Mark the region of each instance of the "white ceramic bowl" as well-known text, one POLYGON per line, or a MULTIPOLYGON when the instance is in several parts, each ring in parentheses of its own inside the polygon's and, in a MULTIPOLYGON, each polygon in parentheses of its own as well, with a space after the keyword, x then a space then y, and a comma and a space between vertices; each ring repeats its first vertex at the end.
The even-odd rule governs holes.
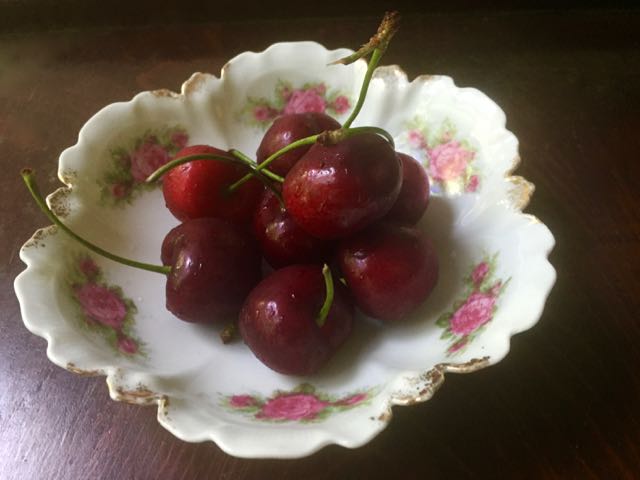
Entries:
MULTIPOLYGON (((556 275, 547 258, 555 239, 544 224, 522 211, 532 194, 533 184, 511 174, 519 162, 517 138, 506 130, 503 110, 478 90, 456 87, 449 77, 420 76, 410 83, 398 67, 379 67, 356 125, 376 125, 394 134, 398 149, 423 161, 432 181, 432 201, 420 227, 428 230, 437 247, 442 272, 436 290, 416 317, 400 325, 384 326, 365 318, 359 321, 348 343, 320 374, 306 378, 279 375, 261 364, 242 342, 222 346, 216 329, 183 323, 164 309, 164 276, 136 270, 93 255, 53 227, 38 230, 19 252, 27 267, 14 282, 24 322, 30 331, 48 340, 47 356, 56 364, 79 374, 105 375, 112 399, 147 405, 157 404, 159 422, 179 438, 189 441, 213 440, 227 453, 243 457, 301 457, 332 443, 354 448, 364 444, 391 422, 391 407, 428 400, 442 383, 446 372, 470 372, 500 361, 507 354, 511 335, 532 327, 539 318, 556 275)), ((260 53, 244 52, 224 66, 221 77, 197 73, 184 83, 180 95, 166 90, 140 93, 130 101, 108 105, 89 120, 80 132, 78 143, 61 154, 58 175, 65 185, 47 197, 50 205, 72 229, 103 247, 137 260, 158 263, 162 238, 177 222, 165 208, 160 190, 145 188, 140 181, 184 144, 211 144, 223 149, 232 147, 253 155, 269 122, 279 113, 321 109, 344 121, 355 100, 367 65, 362 61, 349 66, 326 66, 350 50, 329 51, 315 42, 279 43, 260 53)))

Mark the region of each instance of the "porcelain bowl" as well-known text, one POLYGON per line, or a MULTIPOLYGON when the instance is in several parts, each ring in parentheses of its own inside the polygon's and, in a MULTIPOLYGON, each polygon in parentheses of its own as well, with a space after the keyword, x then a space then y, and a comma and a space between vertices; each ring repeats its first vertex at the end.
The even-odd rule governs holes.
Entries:
MULTIPOLYGON (((223 346, 217 329, 180 322, 165 309, 164 276, 127 267, 94 255, 53 227, 39 229, 19 252, 27 267, 14 284, 26 328, 48 341, 47 355, 55 364, 81 375, 105 375, 112 399, 157 407, 158 421, 176 436, 190 442, 211 440, 231 456, 301 458, 331 443, 353 448, 365 444, 390 423, 392 406, 427 401, 442 383, 446 372, 471 372, 501 361, 509 351, 510 337, 532 327, 538 320, 556 275, 547 258, 555 240, 541 221, 522 212, 533 191, 533 185, 512 173, 519 162, 517 137, 505 129, 505 114, 490 98, 474 88, 457 88, 450 77, 423 75, 410 82, 399 67, 377 68, 364 106, 355 124, 381 126, 394 136, 397 149, 420 159, 431 180, 431 204, 418 227, 426 230, 436 245, 440 263, 440 280, 434 292, 421 310, 401 324, 385 325, 361 316, 349 341, 319 374, 305 378, 280 375, 261 364, 241 341, 223 346)), ((59 178, 65 185, 48 196, 48 203, 66 224, 91 241, 118 254, 150 263, 158 263, 162 238, 177 222, 165 207, 160 188, 144 185, 143 179, 185 145, 205 143, 224 149, 235 148, 253 156, 266 128, 282 112, 324 111, 344 122, 354 104, 367 66, 362 60, 348 66, 327 64, 351 52, 347 50, 329 50, 314 42, 278 43, 259 53, 244 52, 225 64, 220 77, 197 72, 183 84, 181 94, 165 90, 139 93, 129 102, 111 104, 97 113, 82 127, 77 144, 64 151, 59 159, 59 178)))

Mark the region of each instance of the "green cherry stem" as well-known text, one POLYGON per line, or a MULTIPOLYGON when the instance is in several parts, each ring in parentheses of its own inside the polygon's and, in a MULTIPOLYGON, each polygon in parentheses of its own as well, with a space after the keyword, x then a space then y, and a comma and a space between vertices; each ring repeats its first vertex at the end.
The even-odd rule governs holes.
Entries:
POLYGON ((318 142, 324 145, 330 145, 338 143, 343 140, 352 136, 365 133, 372 133, 377 134, 385 138, 395 150, 395 145, 393 137, 390 133, 380 127, 370 126, 358 127, 344 128, 336 130, 323 132, 323 133, 319 135, 318 142))
POLYGON ((256 173, 261 172, 262 174, 279 183, 284 183, 284 178, 276 174, 265 168, 266 166, 261 167, 261 166, 256 164, 253 160, 243 153, 235 149, 231 149, 229 152, 234 156, 250 167, 252 171, 256 173))
POLYGON ((324 264, 322 270, 322 274, 324 278, 325 285, 326 291, 325 300, 322 306, 316 319, 316 322, 319 327, 322 327, 325 323, 334 299, 334 289, 333 278, 330 269, 328 265, 324 264))
MULTIPOLYGON (((300 147, 315 143, 319 136, 319 133, 293 142, 275 152, 264 160, 263 162, 255 166, 255 171, 260 172, 264 170, 270 163, 283 154, 300 147)), ((239 188, 244 183, 250 179, 252 174, 247 174, 229 187, 227 192, 231 193, 239 188)), ((280 176, 282 183, 284 180, 280 176)))
MULTIPOLYGON (((232 149, 229 152, 236 157, 246 162, 247 161, 251 163, 252 173, 248 174, 249 179, 253 176, 259 180, 274 194, 282 208, 284 208, 284 201, 280 190, 273 185, 268 179, 264 177, 263 173, 269 173, 271 178, 273 178, 280 183, 284 182, 284 179, 276 174, 266 170, 262 172, 257 171, 255 162, 238 150, 232 149)), ((231 190, 231 186, 225 189, 224 195, 232 195, 235 190, 231 190)))
POLYGON ((364 103, 372 76, 383 54, 383 50, 379 48, 375 48, 369 61, 360 91, 356 105, 348 118, 343 125, 343 128, 349 128, 359 113, 364 103))
POLYGON ((190 155, 173 159, 160 167, 147 177, 146 183, 152 183, 158 180, 166 173, 174 168, 186 163, 197 160, 215 160, 230 163, 240 163, 237 161, 227 156, 211 154, 196 154, 190 155))
POLYGON ((78 235, 61 222, 54 212, 50 209, 40 191, 34 177, 34 172, 31 168, 26 168, 21 171, 21 175, 30 193, 39 207, 55 225, 66 233, 71 237, 92 251, 102 256, 122 264, 133 267, 153 272, 164 274, 169 274, 171 270, 171 266, 163 266, 144 263, 128 259, 111 253, 97 246, 78 235))
MULTIPOLYGON (((236 155, 234 159, 227 156, 212 154, 195 154, 174 159, 163 165, 151 174, 146 180, 147 183, 151 183, 156 181, 170 170, 180 165, 197 160, 215 160, 230 163, 240 164, 249 168, 252 172, 256 172, 256 167, 255 163, 245 156, 241 159, 236 155)), ((275 174, 266 171, 262 174, 272 176, 276 180, 282 183, 283 179, 275 174)), ((249 177, 255 175, 255 173, 249 173, 249 177)), ((241 153, 236 151, 234 152, 241 153)))

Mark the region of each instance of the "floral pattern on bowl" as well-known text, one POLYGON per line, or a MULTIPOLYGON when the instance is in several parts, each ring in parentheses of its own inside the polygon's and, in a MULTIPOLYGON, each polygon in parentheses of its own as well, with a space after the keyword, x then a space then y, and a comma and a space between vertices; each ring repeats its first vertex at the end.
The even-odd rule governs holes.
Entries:
MULTIPOLYGON (((91 263, 69 265, 68 258, 84 259, 85 251, 54 227, 41 228, 19 251, 27 266, 14 284, 26 328, 48 340, 47 355, 56 364, 77 373, 106 375, 111 398, 143 405, 157 405, 159 423, 185 441, 211 441, 234 456, 293 458, 308 455, 331 443, 354 449, 368 442, 391 422, 393 405, 408 405, 429 399, 441 385, 447 372, 471 372, 499 362, 508 354, 511 336, 532 327, 539 319, 556 274, 547 257, 555 242, 552 233, 536 217, 522 213, 533 190, 531 183, 511 175, 519 160, 517 138, 505 128, 506 116, 496 104, 476 89, 457 87, 448 76, 421 76, 410 82, 402 70, 394 66, 377 68, 357 124, 381 126, 394 135, 398 150, 419 153, 435 184, 428 210, 418 226, 430 234, 441 261, 440 279, 428 302, 409 322, 388 326, 360 317, 348 342, 319 374, 307 378, 283 376, 262 365, 241 342, 221 345, 216 329, 179 322, 164 308, 164 276, 131 269, 107 260, 93 259, 100 267, 98 275, 91 263), (117 347, 118 331, 137 343, 136 353, 128 354, 117 347)), ((330 64, 350 50, 328 50, 314 42, 277 43, 261 53, 244 52, 227 63, 220 77, 197 73, 184 83, 180 95, 165 91, 140 93, 130 101, 109 105, 92 117, 81 130, 78 143, 61 153, 58 177, 67 184, 47 198, 54 210, 65 207, 65 223, 101 246, 138 261, 158 262, 161 241, 177 222, 166 209, 159 189, 145 189, 137 183, 149 167, 167 159, 183 142, 211 144, 223 149, 236 148, 250 155, 257 150, 263 130, 239 111, 254 114, 257 103, 247 110, 247 99, 267 98, 271 109, 285 109, 285 103, 276 104, 272 94, 287 85, 316 100, 318 84, 325 84, 324 107, 340 98, 355 99, 367 66, 362 60, 348 66, 330 64), (118 158, 131 158, 141 151, 141 169, 121 160, 123 177, 105 177, 117 167, 111 152, 120 148, 118 158), (123 182, 132 186, 132 193, 116 200, 108 189, 123 182), (129 207, 115 211, 107 206, 126 202, 129 207), (169 141, 175 132, 189 135, 169 141)))
POLYGON ((449 355, 459 353, 472 342, 474 338, 481 334, 485 326, 493 319, 498 307, 497 302, 509 282, 493 278, 496 269, 497 253, 491 257, 486 257, 472 268, 469 274, 464 280, 464 291, 462 296, 454 302, 452 310, 442 314, 435 324, 445 329, 440 337, 445 340, 450 340, 450 346, 446 349, 449 355))
POLYGON ((314 386, 308 383, 304 383, 289 391, 276 391, 270 397, 265 399, 259 394, 252 395, 248 394, 234 395, 224 397, 223 405, 233 411, 240 412, 260 421, 287 422, 316 422, 325 420, 331 415, 363 405, 367 402, 374 393, 374 389, 367 390, 342 396, 338 398, 316 390, 314 386))
POLYGON ((328 88, 324 82, 306 83, 298 88, 294 88, 291 82, 279 79, 275 87, 273 100, 263 97, 249 97, 246 104, 241 113, 248 123, 265 128, 279 115, 284 114, 315 112, 324 113, 341 116, 351 109, 351 101, 347 96, 337 90, 328 88))
POLYGON ((437 128, 429 128, 423 119, 417 117, 407 124, 406 142, 414 155, 424 163, 429 176, 432 191, 438 193, 445 192, 450 194, 467 192, 472 193, 477 191, 480 185, 480 176, 474 162, 476 155, 476 151, 469 141, 459 136, 456 127, 448 118, 437 128))
POLYGON ((143 343, 134 334, 135 315, 137 311, 135 303, 124 295, 121 287, 106 283, 101 267, 100 269, 92 257, 86 254, 75 255, 70 264, 66 278, 70 291, 70 296, 78 306, 78 316, 81 326, 97 333, 105 339, 109 345, 115 352, 130 356, 137 355, 146 356, 143 343))
POLYGON ((146 131, 140 136, 134 139, 131 146, 117 146, 110 149, 111 164, 98 183, 101 190, 102 201, 107 204, 122 205, 130 203, 135 196, 146 190, 156 188, 158 184, 149 184, 145 183, 146 178, 158 168, 168 162, 178 151, 186 146, 189 140, 189 136, 184 128, 178 126, 164 127, 146 131))

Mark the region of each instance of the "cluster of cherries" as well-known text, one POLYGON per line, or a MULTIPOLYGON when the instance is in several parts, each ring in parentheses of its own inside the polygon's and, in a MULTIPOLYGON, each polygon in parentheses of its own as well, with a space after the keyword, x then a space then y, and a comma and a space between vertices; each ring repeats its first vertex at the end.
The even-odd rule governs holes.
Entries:
MULTIPOLYGON (((385 321, 399 321, 421 305, 436 283, 438 271, 437 257, 426 235, 412 226, 422 217, 429 201, 429 182, 423 167, 413 157, 395 152, 389 141, 376 133, 358 132, 337 142, 315 143, 293 149, 269 162, 269 171, 285 179, 280 187, 266 188, 254 178, 239 184, 249 169, 236 161, 234 155, 208 146, 189 146, 177 154, 176 159, 198 157, 169 170, 163 177, 163 193, 168 208, 182 223, 168 233, 162 245, 162 263, 171 267, 166 288, 167 308, 179 318, 190 322, 205 323, 237 316, 240 334, 257 357, 270 367, 282 373, 305 374, 317 371, 346 339, 351 331, 355 305, 369 316, 385 321), (273 270, 262 280, 262 257, 273 270), (230 185, 241 185, 230 193, 230 185), (208 159, 208 155, 226 160, 208 159)), ((279 116, 264 136, 257 152, 258 166, 295 141, 326 132, 344 132, 337 121, 323 113, 311 112, 279 116)))
MULTIPOLYGON (((367 315, 388 323, 406 318, 426 300, 438 280, 438 262, 434 248, 424 232, 414 227, 426 210, 429 200, 429 181, 424 169, 415 158, 395 151, 390 135, 376 127, 349 127, 363 102, 369 80, 365 78, 358 106, 343 126, 325 113, 311 112, 284 115, 276 119, 263 137, 255 162, 236 150, 225 151, 206 145, 189 146, 178 152, 173 160, 149 177, 149 182, 162 178, 163 195, 169 211, 182 222, 165 236, 161 251, 162 266, 151 266, 128 260, 122 262, 166 274, 166 308, 181 320, 204 324, 232 321, 253 353, 270 368, 284 374, 305 375, 319 371, 351 333, 356 307, 367 315)), ((55 223, 93 250, 119 261, 123 260, 75 235, 47 208, 28 170, 22 174, 37 201, 55 223)), ((372 72, 392 31, 384 31, 385 20, 377 36, 372 38, 374 54, 367 70, 372 72)))

